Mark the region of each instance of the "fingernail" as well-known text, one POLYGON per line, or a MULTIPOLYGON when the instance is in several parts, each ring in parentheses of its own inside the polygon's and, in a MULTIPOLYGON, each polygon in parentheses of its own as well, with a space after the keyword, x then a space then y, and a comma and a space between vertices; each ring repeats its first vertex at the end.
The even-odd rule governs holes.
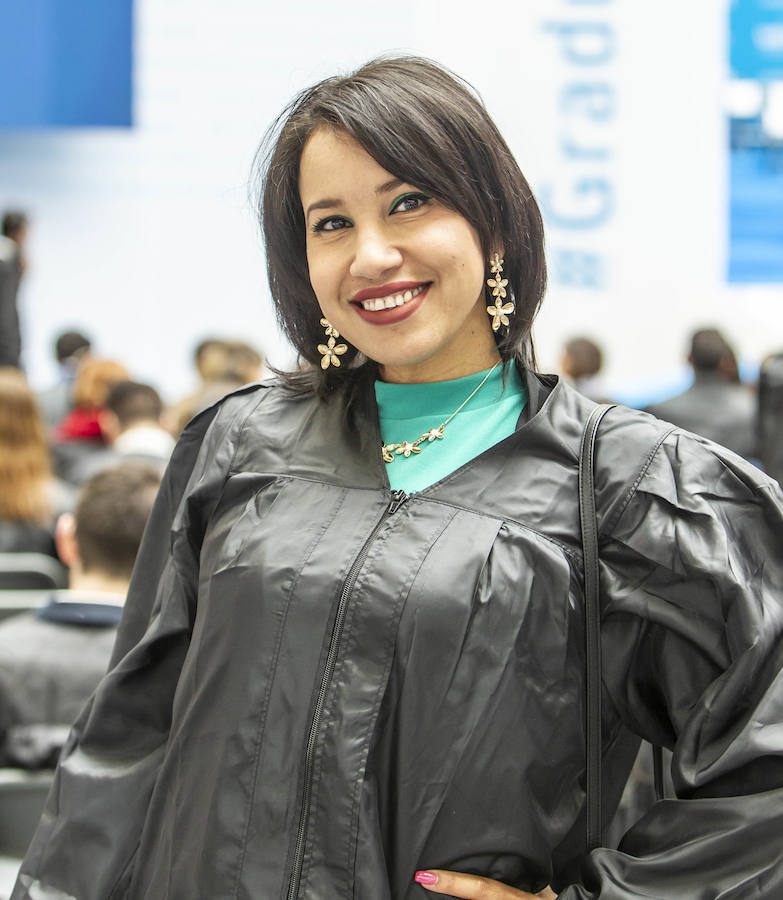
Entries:
POLYGON ((414 880, 418 883, 425 885, 433 885, 437 883, 438 877, 435 873, 428 871, 417 871, 415 874, 414 880))

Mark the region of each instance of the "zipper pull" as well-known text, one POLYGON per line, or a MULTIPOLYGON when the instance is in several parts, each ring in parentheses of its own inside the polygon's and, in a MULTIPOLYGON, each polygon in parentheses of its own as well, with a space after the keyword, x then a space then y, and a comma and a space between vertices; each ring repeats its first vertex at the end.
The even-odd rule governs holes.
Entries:
POLYGON ((387 512, 390 516, 397 512, 400 507, 407 501, 408 496, 403 490, 397 490, 392 492, 391 499, 387 508, 387 512))

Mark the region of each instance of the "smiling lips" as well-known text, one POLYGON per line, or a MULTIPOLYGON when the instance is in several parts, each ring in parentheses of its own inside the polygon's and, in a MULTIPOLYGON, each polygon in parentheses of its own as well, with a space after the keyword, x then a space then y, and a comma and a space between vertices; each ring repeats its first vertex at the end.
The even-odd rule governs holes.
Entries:
POLYGON ((358 292, 351 302, 363 320, 377 324, 392 324, 406 318, 415 311, 421 303, 430 283, 400 282, 358 292))
POLYGON ((372 297, 358 301, 354 299, 354 303, 359 302, 364 310, 377 311, 384 309, 389 309, 401 306, 420 294, 428 285, 420 284, 412 290, 408 289, 399 292, 378 297, 372 297))

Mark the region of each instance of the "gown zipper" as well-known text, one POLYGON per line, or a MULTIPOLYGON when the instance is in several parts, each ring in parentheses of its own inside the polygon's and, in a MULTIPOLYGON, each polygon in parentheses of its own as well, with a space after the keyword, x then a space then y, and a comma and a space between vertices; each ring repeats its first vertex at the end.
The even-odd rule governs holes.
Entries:
POLYGON ((325 665, 313 715, 308 733, 304 763, 304 773, 302 802, 291 877, 286 900, 297 900, 305 847, 307 827, 312 797, 313 764, 315 747, 326 698, 334 671, 351 592, 371 546, 384 524, 409 498, 403 490, 392 491, 390 501, 376 525, 362 546, 351 566, 341 589, 325 665))

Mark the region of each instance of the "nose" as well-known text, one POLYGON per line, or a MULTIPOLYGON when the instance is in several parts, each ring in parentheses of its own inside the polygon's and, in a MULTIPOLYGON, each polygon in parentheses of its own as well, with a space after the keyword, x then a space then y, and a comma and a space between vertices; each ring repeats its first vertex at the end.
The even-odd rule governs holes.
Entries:
POLYGON ((350 272, 353 277, 369 280, 376 280, 387 272, 400 266, 403 260, 402 252, 391 242, 382 228, 355 228, 355 252, 350 268, 350 272))

